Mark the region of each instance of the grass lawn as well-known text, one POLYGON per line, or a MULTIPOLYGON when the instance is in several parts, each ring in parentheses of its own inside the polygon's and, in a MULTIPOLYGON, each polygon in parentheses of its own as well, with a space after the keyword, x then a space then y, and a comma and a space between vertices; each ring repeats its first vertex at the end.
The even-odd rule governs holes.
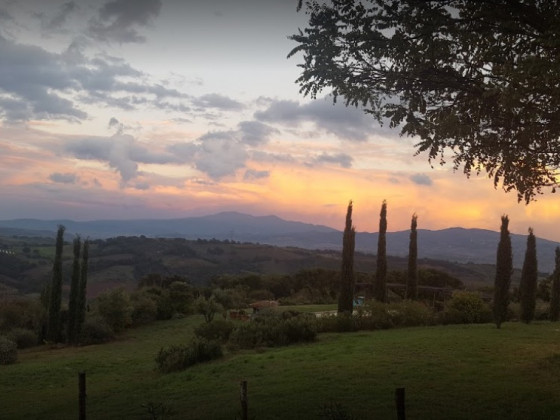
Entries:
POLYGON ((240 413, 239 381, 248 380, 250 419, 316 419, 321 406, 327 403, 338 402, 359 419, 395 419, 394 389, 405 386, 407 419, 560 419, 560 325, 542 322, 533 324, 505 323, 499 331, 492 325, 443 326, 338 334, 321 334, 316 343, 232 354, 221 360, 196 366, 182 372, 163 375, 155 370, 154 357, 160 347, 188 341, 193 327, 203 320, 199 317, 157 323, 130 331, 118 341, 107 345, 57 349, 34 349, 21 352, 17 364, 0 367, 0 419, 76 419, 78 410, 78 371, 87 371, 87 419, 135 419, 150 418, 144 404, 162 403, 173 411, 172 419, 233 419, 240 413))

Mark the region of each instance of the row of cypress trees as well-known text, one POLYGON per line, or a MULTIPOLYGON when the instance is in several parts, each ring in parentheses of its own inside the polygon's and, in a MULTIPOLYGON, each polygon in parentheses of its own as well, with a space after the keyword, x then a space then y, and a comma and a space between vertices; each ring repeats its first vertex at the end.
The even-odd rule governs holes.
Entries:
MULTIPOLYGON (((511 276, 513 272, 512 246, 508 228, 509 220, 508 215, 503 215, 501 219, 500 240, 498 245, 496 265, 496 273, 494 285, 493 312, 494 318, 497 328, 506 320, 510 295, 511 276)), ((520 319, 527 324, 534 319, 535 313, 538 275, 536 240, 533 229, 529 228, 528 232, 526 250, 523 264, 519 289, 520 313, 520 319)), ((550 321, 559 321, 560 317, 560 250, 558 246, 555 251, 555 267, 552 277, 552 285, 550 309, 550 321)))
MULTIPOLYGON (((343 235, 341 282, 338 305, 338 313, 352 313, 353 307, 354 282, 353 263, 355 244, 355 229, 352 223, 352 201, 350 201, 347 210, 345 228, 343 235)), ((380 213, 376 269, 375 278, 373 286, 373 298, 378 301, 383 302, 387 302, 387 289, 386 285, 387 271, 386 237, 387 227, 387 201, 383 200, 380 213)), ((411 224, 406 291, 406 297, 409 299, 416 299, 418 291, 417 254, 417 215, 413 214, 411 224)))
MULTIPOLYGON (((66 338, 67 342, 73 344, 77 343, 80 333, 82 325, 85 319, 86 305, 86 297, 89 251, 89 241, 84 241, 82 251, 82 242, 80 237, 77 235, 73 242, 73 259, 67 321, 66 328, 66 338)), ((52 274, 52 279, 46 293, 47 301, 46 305, 48 313, 46 332, 46 339, 51 342, 60 342, 62 337, 62 329, 61 310, 63 277, 62 262, 65 226, 59 224, 57 232, 54 260, 52 274)))
MULTIPOLYGON (((511 277, 513 272, 513 263, 511 239, 509 232, 509 219, 507 215, 503 215, 501 219, 500 239, 498 245, 494 286, 493 307, 493 314, 497 329, 507 319, 510 296, 511 277)), ((523 322, 529 323, 534 319, 535 313, 538 273, 537 264, 536 239, 532 227, 529 231, 519 290, 520 304, 521 308, 520 317, 523 322)), ((338 308, 338 313, 352 313, 354 285, 353 260, 355 244, 355 229, 352 223, 352 202, 350 202, 347 211, 345 228, 343 236, 342 266, 341 283, 338 308)), ((387 272, 386 239, 387 223, 387 201, 383 200, 380 215, 376 270, 373 291, 373 298, 378 301, 387 302, 386 276, 387 272)), ((406 291, 406 299, 416 299, 418 294, 417 249, 417 215, 413 214, 411 222, 406 291)), ((555 321, 560 321, 560 248, 556 247, 555 267, 552 277, 552 283, 550 313, 550 320, 555 321)))

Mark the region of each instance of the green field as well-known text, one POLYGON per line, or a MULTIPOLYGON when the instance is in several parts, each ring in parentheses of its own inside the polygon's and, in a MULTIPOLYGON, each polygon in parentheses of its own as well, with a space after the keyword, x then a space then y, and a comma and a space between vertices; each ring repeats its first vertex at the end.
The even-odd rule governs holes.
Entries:
POLYGON ((161 345, 185 343, 192 335, 192 328, 203 319, 197 316, 178 320, 159 322, 146 327, 130 330, 117 341, 110 344, 75 348, 48 349, 44 348, 21 351, 17 365, 0 366, 0 419, 76 419, 78 411, 78 371, 87 371, 87 419, 135 419, 150 418, 144 404, 162 404, 173 411, 172 419, 233 419, 240 414, 239 381, 248 380, 250 419, 316 419, 323 404, 338 402, 359 419, 395 419, 394 390, 398 387, 406 387, 407 419, 559 419, 560 412, 560 326, 546 322, 533 324, 505 323, 500 331, 492 325, 441 326, 339 334, 320 334, 317 343, 231 354, 218 361, 196 366, 182 372, 163 375, 156 371, 154 357, 161 345))

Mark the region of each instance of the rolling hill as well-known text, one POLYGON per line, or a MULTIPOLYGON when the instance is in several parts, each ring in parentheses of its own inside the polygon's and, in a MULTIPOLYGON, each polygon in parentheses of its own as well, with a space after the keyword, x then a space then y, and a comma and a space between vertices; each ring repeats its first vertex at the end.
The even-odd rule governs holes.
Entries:
MULTIPOLYGON (((103 239, 120 236, 143 236, 155 238, 214 239, 265 244, 286 247, 325 250, 339 250, 341 246, 341 231, 325 226, 283 220, 275 216, 252 216, 232 211, 207 216, 176 219, 110 220, 84 221, 21 219, 0 221, 0 234, 6 236, 18 235, 23 236, 54 236, 58 223, 67 227, 67 237, 77 234, 94 239, 103 239)), ((488 230, 455 227, 441 230, 418 230, 418 246, 419 258, 437 259, 463 263, 494 264, 499 233, 488 230)), ((537 238, 537 250, 540 271, 551 273, 554 267, 554 250, 560 243, 537 238)), ((387 233, 387 254, 395 256, 405 257, 408 252, 409 230, 387 233)), ((378 233, 358 232, 356 238, 356 251, 371 253, 376 252, 378 233)), ((527 236, 511 234, 515 268, 521 268, 523 261, 527 236)))

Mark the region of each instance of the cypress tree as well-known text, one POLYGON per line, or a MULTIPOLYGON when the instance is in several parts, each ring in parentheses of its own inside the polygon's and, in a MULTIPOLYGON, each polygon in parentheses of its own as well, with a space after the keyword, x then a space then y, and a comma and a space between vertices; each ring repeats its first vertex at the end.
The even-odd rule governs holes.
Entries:
POLYGON ((379 231, 378 241, 377 260, 374 288, 373 294, 375 299, 381 302, 386 302, 387 298, 386 285, 387 263, 386 256, 386 250, 387 210, 387 204, 386 200, 383 200, 380 214, 379 231))
POLYGON ((353 308, 354 280, 354 274, 353 270, 355 241, 355 229, 352 225, 352 201, 350 201, 347 210, 345 227, 343 237, 342 261, 340 290, 338 304, 338 314, 352 314, 353 308))
POLYGON ((520 300, 521 312, 520 316, 522 321, 526 323, 530 323, 534 319, 536 302, 537 280, 538 275, 537 264, 536 243, 536 239, 533 233, 533 229, 529 227, 529 234, 527 238, 527 245, 520 283, 520 300))
POLYGON ((85 239, 83 246, 82 258, 80 278, 80 284, 77 302, 77 314, 76 333, 76 337, 78 340, 81 331, 81 327, 85 321, 87 288, 88 270, 89 248, 89 241, 85 239))
POLYGON ((506 320, 509 301, 509 291, 513 266, 511 240, 508 228, 509 223, 509 219, 507 215, 503 215, 501 218, 502 223, 501 226, 500 238, 497 251, 496 272, 494 286, 493 311, 494 318, 497 328, 500 328, 502 323, 506 320))
POLYGON ((56 342, 59 340, 61 331, 60 321, 61 301, 63 275, 62 270, 63 239, 65 228, 63 225, 59 225, 58 228, 55 249, 55 257, 53 265, 52 279, 49 302, 48 319, 46 339, 52 342, 56 342))
POLYGON ((80 237, 77 235, 73 242, 73 260, 71 281, 69 301, 67 331, 67 341, 70 343, 75 343, 77 330, 78 318, 78 304, 80 289, 80 263, 81 241, 80 237))
POLYGON ((555 252, 555 268, 552 277, 551 299, 550 306, 550 321, 558 321, 560 318, 560 247, 556 247, 555 252))
POLYGON ((418 288, 417 253, 417 215, 413 214, 411 222, 411 226, 409 246, 408 264, 407 271, 407 276, 406 297, 409 299, 417 299, 418 293, 418 288))

